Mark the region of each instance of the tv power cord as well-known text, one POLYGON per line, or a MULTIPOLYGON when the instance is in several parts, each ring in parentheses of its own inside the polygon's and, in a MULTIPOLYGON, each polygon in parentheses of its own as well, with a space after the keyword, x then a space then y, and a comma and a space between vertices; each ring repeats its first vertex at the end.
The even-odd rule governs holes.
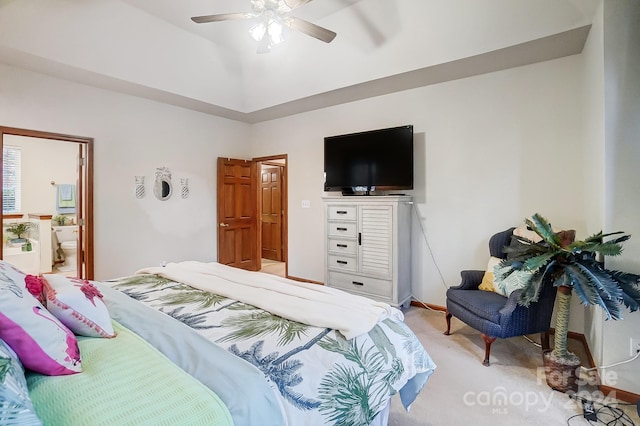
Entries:
POLYGON ((640 401, 633 403, 618 402, 614 406, 590 400, 586 398, 572 394, 568 397, 578 400, 582 403, 583 413, 572 416, 567 419, 567 425, 571 426, 571 420, 581 417, 588 421, 590 425, 598 425, 602 424, 608 426, 635 426, 633 419, 620 408, 616 407, 621 405, 630 406, 636 406, 640 417, 640 401))

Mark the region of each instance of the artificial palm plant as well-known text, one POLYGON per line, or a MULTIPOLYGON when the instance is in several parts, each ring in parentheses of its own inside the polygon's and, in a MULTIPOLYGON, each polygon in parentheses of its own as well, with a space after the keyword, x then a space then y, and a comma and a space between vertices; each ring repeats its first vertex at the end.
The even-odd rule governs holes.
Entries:
POLYGON ((576 241, 574 230, 554 232, 549 222, 538 213, 524 221, 528 227, 541 237, 541 241, 535 242, 519 236, 520 244, 513 244, 505 248, 507 258, 501 264, 496 279, 500 280, 505 279, 514 273, 522 288, 519 304, 526 305, 537 300, 543 286, 550 285, 557 287, 556 321, 553 351, 547 355, 554 363, 577 366, 581 361, 567 349, 567 339, 570 303, 573 291, 584 305, 598 305, 603 309, 608 319, 621 319, 621 304, 625 305, 632 313, 640 308, 640 275, 605 269, 603 262, 598 261, 598 255, 607 256, 619 256, 622 252, 622 243, 631 237, 622 232, 604 233, 600 232, 582 240, 576 241))

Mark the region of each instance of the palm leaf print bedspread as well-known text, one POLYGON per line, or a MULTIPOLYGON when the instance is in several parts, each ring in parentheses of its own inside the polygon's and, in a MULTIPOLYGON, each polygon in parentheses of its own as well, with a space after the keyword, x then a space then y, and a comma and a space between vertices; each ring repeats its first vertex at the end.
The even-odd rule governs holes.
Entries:
POLYGON ((280 396, 289 424, 323 425, 327 424, 357 426, 371 424, 387 405, 390 397, 399 392, 404 406, 408 408, 436 368, 434 363, 414 334, 402 320, 401 312, 378 323, 369 333, 347 340, 336 330, 318 328, 283 318, 248 304, 204 291, 155 275, 148 274, 121 278, 107 284, 131 297, 184 323, 227 350, 258 368, 280 396))

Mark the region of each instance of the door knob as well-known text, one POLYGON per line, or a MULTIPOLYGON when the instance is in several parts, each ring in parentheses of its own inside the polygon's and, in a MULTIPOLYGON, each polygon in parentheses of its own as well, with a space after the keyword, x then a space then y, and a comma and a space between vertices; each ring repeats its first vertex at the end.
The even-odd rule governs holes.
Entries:
POLYGON ((218 225, 221 227, 229 227, 229 224, 227 224, 222 222, 218 225))

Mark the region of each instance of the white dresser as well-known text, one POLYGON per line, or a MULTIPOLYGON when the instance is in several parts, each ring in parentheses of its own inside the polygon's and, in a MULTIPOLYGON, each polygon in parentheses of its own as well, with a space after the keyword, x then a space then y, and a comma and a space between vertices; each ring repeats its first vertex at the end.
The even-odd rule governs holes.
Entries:
POLYGON ((340 197, 325 197, 326 239, 325 251, 326 259, 325 284, 331 287, 337 288, 397 306, 401 305, 408 306, 411 294, 410 230, 411 226, 411 196, 342 196, 340 197))

